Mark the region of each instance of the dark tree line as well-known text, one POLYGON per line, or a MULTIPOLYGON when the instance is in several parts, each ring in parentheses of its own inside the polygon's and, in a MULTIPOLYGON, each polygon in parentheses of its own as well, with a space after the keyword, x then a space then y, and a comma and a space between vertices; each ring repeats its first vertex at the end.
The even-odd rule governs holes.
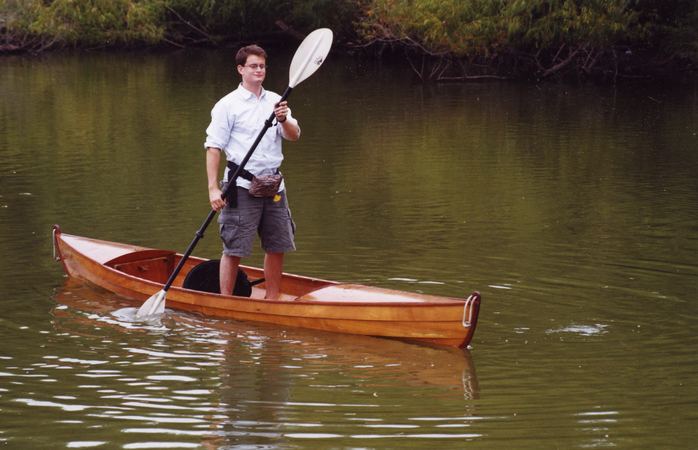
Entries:
POLYGON ((527 78, 536 80, 571 76, 609 79, 693 75, 698 61, 698 2, 693 0, 254 0, 3 0, 0 4, 0 53, 35 52, 68 47, 89 48, 232 46, 251 41, 269 43, 287 41, 289 36, 299 39, 306 33, 320 26, 333 28, 339 48, 376 57, 405 59, 417 78, 427 81, 441 81, 489 78, 527 78))

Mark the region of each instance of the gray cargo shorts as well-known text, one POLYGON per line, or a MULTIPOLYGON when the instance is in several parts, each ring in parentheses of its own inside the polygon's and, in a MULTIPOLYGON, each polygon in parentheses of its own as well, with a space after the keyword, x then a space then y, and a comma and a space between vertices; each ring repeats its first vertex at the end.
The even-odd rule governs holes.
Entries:
POLYGON ((262 249, 267 253, 285 253, 295 250, 295 227, 288 204, 285 191, 278 193, 279 199, 273 198, 260 198, 251 196, 246 188, 237 187, 237 208, 232 208, 227 205, 221 210, 218 219, 220 227, 220 235, 223 242, 223 254, 233 256, 246 257, 251 255, 254 240, 256 235, 260 236, 262 249))

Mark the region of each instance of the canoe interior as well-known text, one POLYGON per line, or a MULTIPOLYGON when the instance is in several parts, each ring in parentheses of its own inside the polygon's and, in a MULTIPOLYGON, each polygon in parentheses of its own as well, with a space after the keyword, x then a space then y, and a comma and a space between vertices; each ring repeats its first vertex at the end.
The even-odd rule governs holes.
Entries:
POLYGON ((165 283, 175 267, 176 261, 176 255, 174 251, 156 250, 143 250, 117 257, 105 263, 105 265, 127 274, 159 283, 165 283))
MULTIPOLYGON (((121 255, 106 262, 105 265, 126 274, 161 284, 165 283, 181 259, 181 255, 171 251, 165 250, 147 249, 121 255)), ((297 299, 310 294, 320 289, 338 284, 334 282, 296 276, 285 275, 282 282, 283 290, 282 298, 289 299, 297 299)), ((173 283, 173 287, 182 287, 188 273, 205 259, 190 257, 173 283)), ((264 278, 263 270, 257 268, 241 265, 251 281, 264 278)), ((253 288, 252 298, 263 298, 265 289, 263 282, 253 288)))
MULTIPOLYGON (((344 284, 328 281, 289 275, 285 275, 282 282, 282 299, 289 300, 313 302, 367 303, 384 303, 389 302, 412 303, 425 303, 425 295, 353 284, 344 284)), ((165 283, 182 257, 173 251, 149 249, 125 254, 106 262, 105 265, 126 274, 161 284, 165 283)), ((197 265, 206 260, 200 258, 190 257, 173 283, 174 287, 182 287, 187 274, 197 265)), ((263 271, 257 268, 246 266, 241 266, 247 274, 251 281, 263 278, 263 271)), ((264 298, 264 282, 253 288, 252 298, 264 298)), ((463 300, 439 298, 440 302, 460 302, 463 300)))

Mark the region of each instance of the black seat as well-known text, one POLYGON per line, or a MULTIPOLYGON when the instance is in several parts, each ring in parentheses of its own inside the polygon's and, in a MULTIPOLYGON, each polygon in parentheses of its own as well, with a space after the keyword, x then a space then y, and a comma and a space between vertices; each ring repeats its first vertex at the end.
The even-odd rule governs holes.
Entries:
MULTIPOLYGON (((184 288, 194 290, 215 293, 220 293, 220 278, 219 274, 220 266, 220 260, 215 259, 203 262, 194 267, 186 276, 183 285, 184 288)), ((252 290, 252 285, 243 269, 239 267, 233 294, 237 296, 250 297, 252 290)), ((254 284, 261 282, 263 280, 256 280, 254 284)))

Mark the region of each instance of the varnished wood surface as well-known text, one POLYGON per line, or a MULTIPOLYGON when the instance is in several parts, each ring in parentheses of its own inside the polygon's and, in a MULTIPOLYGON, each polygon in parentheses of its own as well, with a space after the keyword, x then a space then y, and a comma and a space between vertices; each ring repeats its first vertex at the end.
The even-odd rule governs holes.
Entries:
MULTIPOLYGON (((281 325, 345 333, 406 339, 441 346, 464 347, 471 341, 479 312, 480 296, 475 292, 473 301, 466 305, 465 299, 427 295, 353 284, 345 284, 284 273, 282 281, 282 297, 276 301, 264 300, 264 283, 255 287, 251 298, 206 293, 182 288, 182 282, 190 270, 204 260, 199 258, 190 257, 167 294, 167 307, 195 312, 216 317, 263 322, 281 325), (464 317, 470 320, 469 326, 463 326, 464 317)), ((55 242, 58 257, 69 275, 83 279, 116 293, 139 304, 160 290, 182 255, 170 251, 158 250, 65 234, 56 227, 55 242)), ((251 279, 261 278, 263 274, 260 268, 243 266, 251 279)))

